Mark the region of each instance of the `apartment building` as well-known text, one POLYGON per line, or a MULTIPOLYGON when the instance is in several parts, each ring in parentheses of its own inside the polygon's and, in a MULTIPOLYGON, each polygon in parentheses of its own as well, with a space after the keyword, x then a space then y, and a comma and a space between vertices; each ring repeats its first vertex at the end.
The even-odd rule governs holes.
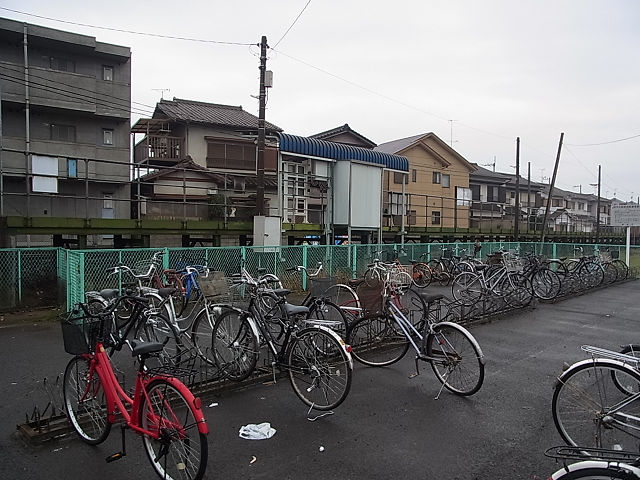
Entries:
MULTIPOLYGON (((64 223, 64 218, 129 218, 130 180, 129 139, 131 100, 131 56, 129 48, 100 42, 93 37, 0 18, 0 89, 1 93, 0 192, 0 217, 51 217, 61 219, 56 223, 64 223)), ((44 237, 28 239, 30 244, 44 244, 59 243, 60 239, 44 237)), ((25 238, 13 238, 13 244, 24 244, 25 238)), ((102 236, 91 239, 101 244, 102 236)))

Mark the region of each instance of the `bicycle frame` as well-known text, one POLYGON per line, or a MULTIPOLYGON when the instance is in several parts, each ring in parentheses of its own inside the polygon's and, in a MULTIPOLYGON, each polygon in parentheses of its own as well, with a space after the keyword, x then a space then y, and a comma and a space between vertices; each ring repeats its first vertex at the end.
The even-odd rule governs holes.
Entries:
MULTIPOLYGON (((108 419, 109 423, 115 423, 118 412, 122 417, 126 425, 136 432, 155 439, 159 438, 158 433, 142 428, 139 423, 140 410, 146 401, 151 406, 145 387, 157 377, 142 378, 146 375, 141 369, 137 374, 133 398, 126 393, 118 382, 103 344, 99 341, 96 346, 96 353, 92 355, 86 354, 81 356, 90 360, 89 376, 97 375, 104 389, 107 405, 108 419)), ((193 407, 197 422, 198 431, 203 434, 207 434, 209 430, 198 400, 193 395, 184 384, 174 377, 162 376, 163 380, 169 383, 184 396, 193 407)), ((89 389, 93 382, 88 382, 89 389)))

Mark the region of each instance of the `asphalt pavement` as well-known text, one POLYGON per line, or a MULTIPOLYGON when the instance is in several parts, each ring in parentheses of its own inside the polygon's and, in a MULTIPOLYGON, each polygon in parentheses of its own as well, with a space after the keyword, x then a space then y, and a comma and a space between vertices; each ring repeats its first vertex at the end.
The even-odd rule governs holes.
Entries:
MULTIPOLYGON (((543 455, 544 449, 562 443, 553 424, 550 405, 555 377, 561 372, 563 364, 586 358, 579 346, 589 344, 616 349, 622 344, 639 341, 637 330, 640 308, 637 301, 640 283, 632 281, 552 304, 546 304, 470 328, 486 355, 486 376, 482 389, 472 397, 460 398, 446 391, 436 400, 440 385, 427 364, 421 364, 421 375, 414 377, 415 365, 411 353, 392 367, 377 369, 356 364, 350 395, 333 414, 309 421, 306 407, 296 398, 287 379, 207 396, 202 399, 210 431, 207 479, 464 479, 542 480, 561 466, 543 455), (238 430, 245 424, 268 422, 278 431, 268 440, 239 439, 238 430)), ((48 399, 42 379, 55 385, 55 377, 63 371, 69 356, 64 353, 58 324, 24 323, 16 326, 0 326, 0 386, 2 393, 0 435, 0 478, 13 479, 137 479, 156 478, 141 448, 141 440, 127 431, 127 457, 113 463, 105 463, 104 458, 120 449, 120 432, 115 428, 105 443, 91 448, 72 435, 35 446, 26 443, 15 429, 36 406, 42 411, 48 399)))

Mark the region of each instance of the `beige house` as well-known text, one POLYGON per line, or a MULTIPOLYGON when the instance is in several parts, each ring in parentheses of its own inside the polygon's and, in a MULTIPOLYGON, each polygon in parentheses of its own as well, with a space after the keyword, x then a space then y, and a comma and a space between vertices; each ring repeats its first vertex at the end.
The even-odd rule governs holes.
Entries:
POLYGON ((432 132, 380 144, 374 150, 379 152, 406 156, 409 161, 409 174, 385 172, 383 183, 383 194, 385 199, 384 214, 388 226, 422 227, 426 229, 469 228, 469 209, 471 198, 471 191, 469 187, 469 174, 477 168, 469 162, 432 132), (403 224, 403 205, 405 215, 403 224))

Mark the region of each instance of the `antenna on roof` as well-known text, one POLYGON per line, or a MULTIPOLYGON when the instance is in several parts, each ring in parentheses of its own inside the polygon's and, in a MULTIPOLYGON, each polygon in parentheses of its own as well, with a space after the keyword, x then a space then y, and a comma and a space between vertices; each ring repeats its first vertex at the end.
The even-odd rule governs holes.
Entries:
POLYGON ((163 95, 165 91, 168 92, 170 92, 170 89, 166 88, 155 88, 157 89, 152 89, 152 91, 160 91, 161 93, 161 100, 163 100, 163 95))
POLYGON ((496 162, 496 156, 494 156, 493 163, 484 164, 480 164, 480 166, 491 166, 493 167, 493 171, 495 174, 496 162))

